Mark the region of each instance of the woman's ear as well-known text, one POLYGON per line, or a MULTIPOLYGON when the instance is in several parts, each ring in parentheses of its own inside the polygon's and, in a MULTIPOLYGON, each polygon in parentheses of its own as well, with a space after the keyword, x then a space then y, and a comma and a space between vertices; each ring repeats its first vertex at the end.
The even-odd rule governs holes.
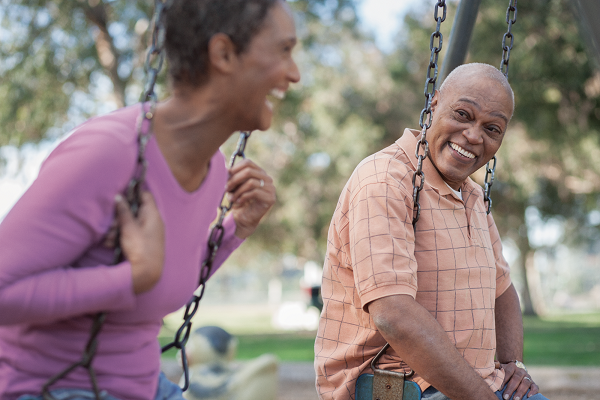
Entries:
POLYGON ((237 60, 236 46, 233 43, 228 35, 222 33, 214 34, 209 41, 208 46, 209 66, 223 73, 228 74, 234 71, 237 60))

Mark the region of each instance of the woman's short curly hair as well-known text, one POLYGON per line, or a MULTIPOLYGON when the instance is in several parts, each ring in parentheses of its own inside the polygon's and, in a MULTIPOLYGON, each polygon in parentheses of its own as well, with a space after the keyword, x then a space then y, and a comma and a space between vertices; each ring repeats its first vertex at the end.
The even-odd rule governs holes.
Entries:
POLYGON ((196 86, 202 85, 207 78, 208 64, 208 45, 212 36, 218 33, 223 33, 229 36, 235 46, 238 54, 246 50, 253 36, 259 31, 270 8, 280 0, 174 0, 168 7, 165 18, 166 32, 165 47, 168 64, 168 72, 174 83, 184 83, 196 86))

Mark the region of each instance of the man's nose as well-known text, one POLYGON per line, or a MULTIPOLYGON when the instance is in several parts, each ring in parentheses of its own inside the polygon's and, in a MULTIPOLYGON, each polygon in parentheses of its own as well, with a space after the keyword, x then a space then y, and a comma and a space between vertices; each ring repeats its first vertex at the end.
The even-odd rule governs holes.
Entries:
POLYGON ((483 136, 484 132, 482 132, 482 128, 480 128, 476 126, 471 126, 471 127, 464 129, 462 133, 463 135, 467 140, 470 144, 481 144, 483 141, 483 136))

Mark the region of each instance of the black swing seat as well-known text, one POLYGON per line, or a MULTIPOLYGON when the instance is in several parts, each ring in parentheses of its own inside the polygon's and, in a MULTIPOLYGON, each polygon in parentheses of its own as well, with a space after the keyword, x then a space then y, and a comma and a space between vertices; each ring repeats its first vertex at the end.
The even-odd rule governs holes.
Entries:
MULTIPOLYGON (((383 396, 386 398, 379 398, 378 400, 420 400, 422 393, 419 385, 412 381, 404 380, 403 383, 403 393, 401 398, 399 391, 393 391, 393 386, 389 396, 383 396)), ((377 400, 373 398, 373 382, 374 374, 361 374, 357 380, 355 392, 355 400, 377 400)))

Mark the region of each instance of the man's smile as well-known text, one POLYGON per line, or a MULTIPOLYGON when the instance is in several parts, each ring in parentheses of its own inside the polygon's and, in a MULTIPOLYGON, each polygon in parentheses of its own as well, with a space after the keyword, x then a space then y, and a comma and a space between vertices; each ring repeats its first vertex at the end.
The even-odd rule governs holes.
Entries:
POLYGON ((464 149, 457 144, 452 142, 449 142, 450 147, 458 153, 463 156, 470 159, 474 159, 475 157, 476 156, 472 153, 464 149))

